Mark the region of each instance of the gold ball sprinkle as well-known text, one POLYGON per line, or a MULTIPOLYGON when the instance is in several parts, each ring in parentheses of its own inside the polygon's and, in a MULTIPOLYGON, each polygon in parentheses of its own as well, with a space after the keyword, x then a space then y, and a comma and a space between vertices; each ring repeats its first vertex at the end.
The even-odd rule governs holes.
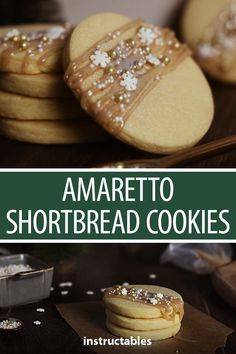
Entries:
POLYGON ((124 96, 120 94, 120 95, 115 96, 115 102, 118 103, 122 103, 124 100, 124 96))
POLYGON ((27 40, 27 36, 25 35, 21 35, 21 38, 20 36, 21 41, 26 41, 27 40))
POLYGON ((108 52, 108 54, 112 59, 116 59, 117 55, 117 52, 114 50, 112 50, 108 52))
POLYGON ((116 75, 116 71, 114 67, 110 66, 108 67, 107 67, 105 71, 107 72, 105 73, 112 75, 116 75))
POLYGON ((151 48, 148 46, 144 46, 143 48, 142 46, 143 51, 147 52, 145 53, 150 53, 151 52, 151 48))
POLYGON ((170 62, 170 58, 166 57, 165 57, 164 61, 165 65, 168 65, 170 62))
POLYGON ((123 69, 122 72, 122 74, 125 74, 130 72, 130 70, 128 69, 123 69))
POLYGON ((160 60, 162 64, 167 65, 170 63, 170 58, 166 57, 168 56, 162 56, 164 57, 160 57, 159 60, 160 60))
POLYGON ((130 38, 132 39, 128 39, 126 42, 127 45, 133 48, 134 46, 135 48, 136 43, 134 39, 130 38))
POLYGON ((118 169, 123 169, 124 168, 124 164, 123 163, 119 163, 114 166, 114 167, 118 169))
POLYGON ((22 50, 26 50, 28 47, 28 46, 27 42, 22 42, 20 45, 20 47, 22 50))
POLYGON ((10 39, 15 43, 17 43, 19 41, 19 37, 18 36, 14 36, 10 39))
POLYGON ((176 41, 173 46, 175 49, 179 49, 181 46, 180 42, 176 41))
POLYGON ((47 41, 48 43, 48 39, 49 40, 47 36, 43 36, 42 39, 42 41, 46 43, 47 41))

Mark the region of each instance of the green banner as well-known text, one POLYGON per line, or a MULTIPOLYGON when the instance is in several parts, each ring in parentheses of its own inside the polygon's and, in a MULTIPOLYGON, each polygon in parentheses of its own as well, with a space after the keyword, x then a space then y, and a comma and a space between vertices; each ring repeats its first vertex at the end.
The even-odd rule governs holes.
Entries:
POLYGON ((167 171, 117 171, 113 172, 80 170, 66 171, 4 171, 0 172, 0 240, 36 240, 40 239, 63 240, 166 240, 178 239, 187 240, 236 240, 236 210, 235 193, 236 171, 213 172, 167 171))

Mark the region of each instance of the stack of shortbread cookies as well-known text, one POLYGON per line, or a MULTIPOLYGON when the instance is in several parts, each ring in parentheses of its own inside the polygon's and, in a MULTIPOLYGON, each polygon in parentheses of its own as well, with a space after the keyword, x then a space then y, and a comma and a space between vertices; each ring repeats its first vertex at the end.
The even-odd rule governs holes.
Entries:
POLYGON ((104 297, 107 318, 106 325, 109 331, 113 334, 120 337, 127 338, 131 337, 136 338, 156 340, 163 340, 175 336, 180 330, 184 312, 184 303, 182 297, 173 290, 157 286, 141 285, 132 285, 128 286, 115 286, 105 290, 104 297))
POLYGON ((34 143, 51 144, 62 144, 92 142, 104 139, 105 133, 91 121, 81 109, 78 102, 66 86, 63 79, 62 56, 67 37, 70 35, 71 29, 70 25, 39 24, 35 25, 23 25, 16 28, 5 27, 0 29, 0 132, 4 135, 13 139, 34 143))

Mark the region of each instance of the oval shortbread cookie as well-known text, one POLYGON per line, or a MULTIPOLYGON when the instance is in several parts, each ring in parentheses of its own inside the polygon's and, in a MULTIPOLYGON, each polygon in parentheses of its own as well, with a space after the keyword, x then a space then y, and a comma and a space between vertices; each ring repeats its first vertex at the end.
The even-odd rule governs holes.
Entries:
POLYGON ((228 82, 236 82, 236 20, 236 0, 206 0, 202 1, 196 0, 188 0, 182 18, 182 34, 184 39, 192 49, 197 60, 201 66, 208 74, 217 79, 228 82))
POLYGON ((62 72, 62 52, 64 48, 67 37, 71 31, 71 25, 55 24, 33 24, 31 25, 22 25, 14 27, 0 27, 0 71, 6 72, 26 74, 35 74, 53 72, 62 72))
POLYGON ((161 153, 171 153, 194 145, 203 137, 210 127, 213 116, 213 102, 210 89, 202 73, 194 61, 190 58, 188 49, 177 40, 173 32, 150 25, 141 20, 133 21, 129 18, 121 15, 106 13, 92 16, 86 19, 73 31, 65 49, 64 65, 67 69, 65 77, 68 85, 80 100, 83 108, 107 131, 123 141, 146 151, 161 153))
POLYGON ((62 74, 46 73, 35 75, 29 75, 9 73, 0 73, 0 89, 5 91, 31 97, 46 98, 71 98, 72 94, 65 84, 63 78, 62 74))
POLYGON ((158 330, 146 331, 135 331, 128 329, 120 327, 112 323, 108 320, 106 322, 106 326, 109 331, 116 336, 126 338, 134 337, 132 338, 150 339, 154 341, 158 341, 170 338, 174 336, 180 331, 181 325, 180 323, 168 328, 158 330))
POLYGON ((102 129, 88 119, 65 120, 51 121, 26 121, 4 118, 0 117, 0 133, 5 136, 11 139, 26 142, 40 144, 77 144, 90 143, 104 141, 109 139, 109 135, 105 133, 102 129))
POLYGON ((113 312, 126 317, 141 319, 152 319, 163 318, 169 320, 173 320, 173 319, 177 313, 180 317, 181 320, 183 316, 184 306, 182 297, 176 292, 170 289, 157 286, 141 285, 130 285, 128 288, 119 286, 107 289, 104 296, 104 300, 106 308, 113 312), (135 289, 134 296, 129 294, 130 289, 135 289), (145 295, 143 299, 143 292, 147 291, 147 295, 145 295), (142 300, 139 301, 140 296, 142 296, 142 300), (133 297, 135 301, 132 301, 133 297))
POLYGON ((180 323, 180 319, 179 315, 176 314, 174 318, 171 320, 167 320, 163 318, 157 318, 145 319, 133 318, 119 315, 107 309, 106 312, 107 318, 109 322, 114 324, 120 327, 125 328, 136 331, 145 331, 158 330, 167 328, 171 327, 180 323))
POLYGON ((47 99, 39 98, 34 98, 15 94, 3 91, 0 91, 0 116, 24 120, 51 120, 68 119, 77 118, 80 114, 84 114, 79 106, 79 104, 74 98, 70 99, 56 99, 51 98, 47 99))

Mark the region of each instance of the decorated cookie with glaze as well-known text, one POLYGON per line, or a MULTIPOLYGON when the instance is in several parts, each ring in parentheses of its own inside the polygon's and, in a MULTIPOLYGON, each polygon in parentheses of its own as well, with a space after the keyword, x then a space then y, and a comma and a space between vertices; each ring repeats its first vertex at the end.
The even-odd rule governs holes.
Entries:
POLYGON ((211 76, 219 80, 232 83, 236 82, 236 0, 206 0, 202 1, 194 0, 188 0, 182 18, 182 32, 184 40, 187 42, 193 51, 196 59, 203 69, 211 76))
POLYGON ((65 43, 68 36, 71 31, 71 25, 55 24, 36 24, 34 25, 25 25, 14 27, 0 27, 0 71, 5 72, 24 74, 34 74, 54 72, 62 72, 62 54, 65 43))
POLYGON ((115 335, 127 338, 131 336, 155 340, 161 340, 169 338, 175 335, 179 332, 184 313, 184 303, 182 297, 173 290, 157 286, 141 285, 119 286, 119 285, 106 289, 103 299, 106 307, 106 314, 107 316, 106 325, 109 331, 115 335))
POLYGON ((123 141, 144 150, 159 153, 171 153, 194 145, 203 137, 210 127, 213 116, 213 103, 210 89, 202 73, 190 56, 190 51, 184 44, 180 43, 171 30, 157 27, 140 20, 133 20, 125 16, 107 13, 92 16, 84 20, 72 33, 65 49, 64 64, 66 70, 65 79, 68 86, 80 101, 82 106, 95 120, 101 126, 111 134, 123 141))

